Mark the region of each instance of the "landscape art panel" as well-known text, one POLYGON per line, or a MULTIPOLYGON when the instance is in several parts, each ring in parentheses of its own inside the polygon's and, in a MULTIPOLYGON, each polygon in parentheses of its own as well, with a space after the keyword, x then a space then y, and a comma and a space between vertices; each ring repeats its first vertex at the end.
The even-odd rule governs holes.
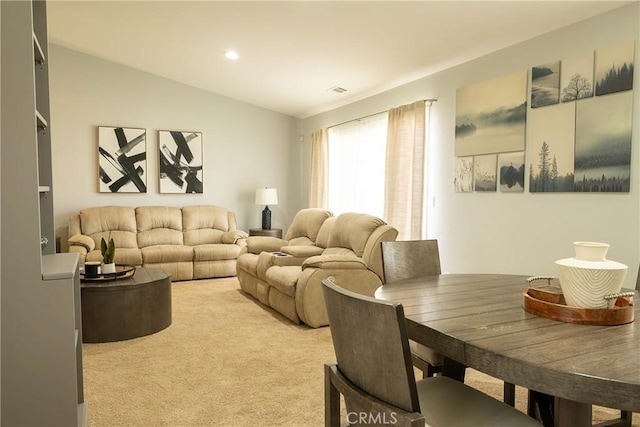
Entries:
POLYGON ((630 192, 630 179, 632 128, 633 119, 632 115, 633 91, 627 91, 606 96, 598 97, 577 104, 576 119, 575 176, 575 192, 630 192))
POLYGON ((594 52, 590 51, 583 54, 574 56, 561 62, 561 102, 570 102, 585 98, 592 97, 594 92, 594 78, 594 52))
POLYGON ((531 107, 536 108, 559 103, 560 89, 560 62, 558 61, 553 63, 532 67, 531 74, 531 107))
POLYGON ((574 192, 574 158, 575 136, 575 120, 576 102, 568 104, 561 104, 540 109, 530 110, 528 120, 529 132, 528 136, 526 157, 529 164, 529 192, 574 192))
POLYGON ((597 96, 623 91, 631 90, 633 86, 634 62, 634 54, 635 50, 634 41, 630 40, 613 45, 596 51, 595 68, 595 79, 596 83, 595 92, 597 96))
POLYGON ((527 96, 527 69, 487 81, 460 88, 456 93, 455 157, 505 152, 523 151, 525 147, 525 127, 527 96))
POLYGON ((159 131, 160 186, 160 193, 194 193, 199 194, 203 193, 202 132, 164 131, 159 131))
POLYGON ((455 159, 454 184, 455 192, 473 192, 473 157, 459 157, 455 159))
POLYGON ((98 131, 98 156, 99 178, 99 192, 104 193, 146 193, 146 129, 134 128, 99 126, 98 131))
POLYGON ((500 185, 499 187, 501 192, 524 192, 525 166, 525 152, 517 152, 515 153, 504 153, 498 155, 499 181, 500 185))
POLYGON ((494 154, 487 155, 475 156, 473 168, 474 172, 474 190, 480 192, 495 192, 497 185, 497 178, 496 174, 497 166, 497 155, 494 154))

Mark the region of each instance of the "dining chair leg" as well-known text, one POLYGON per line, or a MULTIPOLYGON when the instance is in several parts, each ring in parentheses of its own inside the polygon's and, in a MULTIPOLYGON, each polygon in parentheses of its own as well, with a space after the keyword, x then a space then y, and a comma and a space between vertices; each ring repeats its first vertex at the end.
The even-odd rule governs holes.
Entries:
POLYGON ((538 392, 533 390, 528 390, 528 405, 527 414, 541 422, 544 427, 554 427, 555 399, 554 397, 547 394, 538 392))
POLYGON ((515 406, 515 384, 511 383, 509 383, 505 381, 503 387, 503 402, 513 407, 515 406))

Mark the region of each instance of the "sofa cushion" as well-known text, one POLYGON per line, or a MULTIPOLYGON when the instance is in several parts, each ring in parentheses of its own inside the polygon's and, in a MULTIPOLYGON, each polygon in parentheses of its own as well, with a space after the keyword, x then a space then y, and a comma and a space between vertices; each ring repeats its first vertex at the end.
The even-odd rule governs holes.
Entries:
POLYGON ((137 234, 138 247, 143 248, 158 245, 183 245, 182 222, 182 214, 179 208, 164 206, 146 206, 136 208, 135 213, 138 235, 137 234))
POLYGON ((94 240, 96 249, 100 247, 100 242, 103 237, 106 239, 113 238, 117 248, 137 248, 136 225, 135 211, 132 207, 110 206, 87 208, 80 211, 80 221, 82 233, 94 240))
POLYGON ((363 255, 366 243, 372 233, 378 228, 386 224, 383 220, 371 215, 356 213, 345 213, 338 216, 332 226, 327 247, 340 247, 350 249, 359 257, 363 255))
POLYGON ((142 248, 142 256, 144 264, 155 263, 191 262, 193 259, 193 248, 189 246, 177 245, 155 245, 142 248))
POLYGON ((233 244, 224 244, 210 244, 200 245, 192 247, 194 255, 193 259, 195 262, 204 261, 232 260, 237 259, 240 252, 240 246, 233 244))
POLYGON ((294 298, 295 295, 295 290, 296 284, 301 272, 301 266, 275 266, 270 268, 266 272, 266 279, 269 284, 284 294, 294 298))
POLYGON ((209 244, 222 243, 224 233, 236 228, 230 226, 229 213, 227 209, 215 206, 188 206, 182 208, 182 218, 184 230, 184 244, 194 246, 204 244, 209 244))

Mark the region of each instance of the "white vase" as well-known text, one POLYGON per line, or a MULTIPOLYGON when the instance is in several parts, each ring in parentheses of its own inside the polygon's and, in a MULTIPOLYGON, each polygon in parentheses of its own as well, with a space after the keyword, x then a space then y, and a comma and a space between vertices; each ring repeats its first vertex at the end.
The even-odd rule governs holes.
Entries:
POLYGON ((104 264, 104 262, 101 266, 101 274, 112 274, 116 273, 116 268, 115 263, 104 264))
POLYGON ((559 280, 567 305, 578 307, 593 308, 608 308, 608 303, 604 296, 620 292, 628 269, 626 265, 606 259, 606 254, 609 248, 609 244, 596 242, 574 242, 576 257, 563 259, 555 261, 559 280))

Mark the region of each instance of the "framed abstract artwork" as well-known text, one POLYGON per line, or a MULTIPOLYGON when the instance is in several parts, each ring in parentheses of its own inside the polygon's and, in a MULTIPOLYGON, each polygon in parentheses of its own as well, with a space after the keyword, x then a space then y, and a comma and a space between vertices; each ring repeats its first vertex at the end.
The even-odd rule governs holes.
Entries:
POLYGON ((146 129, 134 128, 99 126, 98 130, 99 176, 99 192, 104 193, 146 193, 147 189, 146 182, 146 129))
POLYGON ((595 95, 599 96, 617 92, 630 90, 633 88, 634 58, 635 47, 634 40, 629 40, 597 50, 595 56, 595 95))
POLYGON ((159 131, 159 140, 160 181, 159 185, 160 193, 186 193, 199 194, 203 193, 203 165, 202 132, 172 131, 159 131))
POLYGON ((473 192, 473 157, 459 157, 455 159, 454 188, 456 192, 473 192))
POLYGON ((574 56, 566 60, 562 60, 561 67, 561 102, 570 102, 592 97, 593 95, 594 55, 593 51, 583 54, 574 56))
POLYGON ((497 155, 495 154, 475 156, 473 158, 474 188, 476 192, 495 192, 497 187, 497 155))
POLYGON ((503 153, 498 155, 499 185, 500 192, 524 192, 525 166, 525 152, 517 152, 515 153, 503 153))

